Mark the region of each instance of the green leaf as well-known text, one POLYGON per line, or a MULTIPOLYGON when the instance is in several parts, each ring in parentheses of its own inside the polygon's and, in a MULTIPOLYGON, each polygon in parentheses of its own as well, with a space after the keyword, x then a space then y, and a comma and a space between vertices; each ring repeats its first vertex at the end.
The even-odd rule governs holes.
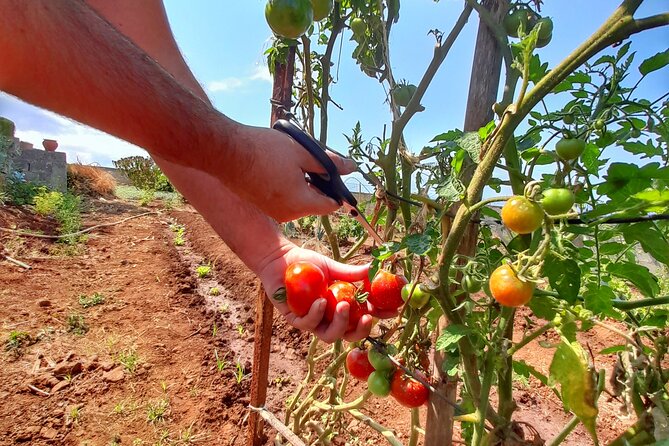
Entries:
POLYGON ((627 280, 636 286, 645 296, 654 297, 659 293, 659 285, 656 277, 652 275, 646 267, 637 264, 625 262, 627 263, 612 263, 607 266, 606 271, 617 277, 627 280))
POLYGON ((629 246, 622 243, 614 242, 604 243, 599 246, 600 254, 605 255, 616 255, 620 253, 629 246))
POLYGON ((457 375, 460 363, 460 359, 459 355, 448 355, 442 364, 442 370, 449 376, 453 376, 457 375))
POLYGON ((652 72, 660 69, 669 64, 669 48, 663 52, 658 53, 651 57, 643 61, 639 66, 639 71, 642 75, 646 75, 652 72))
POLYGON ((451 130, 447 132, 438 135, 434 137, 431 141, 432 142, 447 141, 455 141, 459 138, 462 137, 463 133, 461 130, 451 130))
POLYGON ((663 235, 655 228, 651 222, 645 222, 629 225, 619 226, 627 243, 639 242, 643 250, 649 254, 654 258, 665 265, 669 266, 669 245, 663 235))
POLYGON ((470 158, 475 161, 479 161, 480 150, 485 137, 481 137, 480 135, 482 132, 487 135, 487 130, 489 126, 480 128, 479 132, 468 132, 466 133, 456 141, 459 146, 466 151, 470 158))
POLYGON ((472 329, 462 325, 452 324, 453 325, 448 325, 444 331, 439 337, 436 342, 435 348, 439 351, 448 351, 452 349, 452 347, 456 346, 460 339, 461 339, 469 334, 473 333, 472 329))
POLYGON ((404 242, 409 252, 421 256, 426 255, 430 249, 432 245, 432 240, 429 234, 423 233, 418 234, 413 234, 405 237, 404 242))
POLYGON ((441 197, 448 201, 452 202, 459 201, 461 197, 465 190, 464 186, 461 181, 453 176, 449 176, 441 186, 437 188, 436 193, 441 197))
POLYGON ((554 319, 557 313, 557 309, 558 309, 560 305, 558 300, 552 297, 548 296, 534 296, 528 303, 527 305, 532 311, 534 315, 542 319, 550 321, 554 319))
POLYGON ((627 347, 624 345, 615 345, 617 346, 613 346, 602 349, 599 353, 605 355, 621 352, 626 351, 627 347))
MULTIPOLYGON (((538 379, 544 386, 549 386, 549 378, 537 370, 532 366, 521 360, 513 360, 512 365, 513 371, 517 374, 526 378, 532 376, 538 379)), ((558 397, 560 397, 559 393, 555 389, 551 389, 556 393, 558 397)))
POLYGON ((573 259, 561 259, 554 255, 548 255, 545 261, 544 268, 544 272, 548 278, 551 286, 560 296, 560 298, 572 304, 576 302, 580 288, 581 276, 581 271, 578 264, 573 259))
POLYGON ((549 369, 549 382, 553 384, 560 383, 562 401, 565 407, 577 416, 589 432, 596 444, 598 445, 595 426, 598 410, 595 406, 596 387, 593 374, 588 368, 586 354, 578 342, 567 342, 563 340, 556 350, 549 369))
POLYGON ((595 314, 610 315, 616 315, 613 311, 612 300, 617 297, 610 287, 605 286, 599 287, 594 286, 589 288, 584 292, 585 308, 591 311, 595 314))

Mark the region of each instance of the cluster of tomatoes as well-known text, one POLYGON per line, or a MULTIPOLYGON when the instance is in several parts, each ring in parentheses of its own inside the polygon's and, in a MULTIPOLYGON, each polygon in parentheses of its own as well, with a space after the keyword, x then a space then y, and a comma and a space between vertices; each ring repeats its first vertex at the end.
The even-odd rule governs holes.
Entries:
POLYGON ((383 397, 391 395, 402 405, 409 408, 415 408, 425 404, 429 397, 429 389, 420 382, 397 367, 388 355, 374 347, 368 350, 357 348, 352 349, 348 354, 346 360, 347 369, 352 376, 359 380, 366 381, 370 392, 375 395, 383 397))
POLYGON ((292 39, 296 39, 303 35, 315 21, 320 21, 326 18, 332 12, 334 5, 334 0, 269 0, 266 5, 265 10, 265 16, 268 24, 274 33, 282 37, 292 39))
POLYGON ((296 262, 286 269, 284 278, 286 293, 286 301, 290 311, 301 317, 308 313, 313 303, 320 298, 326 299, 327 303, 324 319, 329 322, 333 320, 337 304, 341 302, 346 302, 350 305, 348 326, 350 331, 355 329, 361 317, 371 311, 367 303, 371 304, 372 308, 389 312, 396 311, 403 303, 402 290, 408 281, 402 276, 383 270, 378 271, 371 283, 367 279, 359 286, 343 281, 335 281, 328 284, 324 272, 316 265, 309 262, 296 262))
POLYGON ((503 25, 505 30, 510 37, 519 38, 521 29, 524 34, 538 26, 538 35, 536 45, 539 49, 545 46, 552 40, 553 23, 551 19, 547 17, 542 17, 530 9, 524 6, 520 6, 510 10, 503 20, 503 25))

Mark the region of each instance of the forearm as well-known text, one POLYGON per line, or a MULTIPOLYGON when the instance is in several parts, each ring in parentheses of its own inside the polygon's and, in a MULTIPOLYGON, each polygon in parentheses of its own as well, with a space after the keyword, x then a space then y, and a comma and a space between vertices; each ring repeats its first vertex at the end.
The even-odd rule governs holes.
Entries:
POLYGON ((0 72, 0 89, 35 104, 62 114, 134 143, 171 162, 206 170, 208 166, 232 165, 244 162, 243 153, 235 143, 237 134, 243 131, 243 127, 217 112, 207 103, 182 86, 174 77, 80 1, 52 1, 48 0, 14 1, 3 0, 0 4, 0 47, 2 51, 2 68, 0 72), (192 148, 197 148, 197 156, 189 156, 192 148))
POLYGON ((258 274, 270 263, 281 256, 287 250, 294 246, 280 232, 276 223, 247 202, 242 200, 212 176, 191 168, 186 168, 156 157, 156 162, 173 184, 207 221, 233 252, 253 271, 258 274))

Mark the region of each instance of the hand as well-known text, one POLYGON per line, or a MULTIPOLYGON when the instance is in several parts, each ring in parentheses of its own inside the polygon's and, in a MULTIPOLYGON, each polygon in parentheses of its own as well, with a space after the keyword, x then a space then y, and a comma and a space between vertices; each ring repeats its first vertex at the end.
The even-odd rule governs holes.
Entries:
MULTIPOLYGON (((305 172, 325 173, 324 168, 307 150, 289 136, 277 130, 240 125, 231 143, 235 145, 233 151, 235 155, 233 172, 223 178, 223 182, 241 197, 252 203, 267 215, 280 222, 289 221, 307 215, 325 215, 338 209, 340 205, 306 181, 305 172)), ((341 175, 352 173, 356 168, 355 161, 327 152, 341 175)))
POLYGON ((326 305, 326 299, 317 299, 307 315, 300 317, 291 312, 285 302, 278 302, 271 297, 280 288, 284 286, 284 273, 289 265, 298 261, 308 261, 320 267, 323 271, 327 281, 340 280, 351 282, 359 281, 366 277, 368 273, 369 265, 356 266, 339 263, 315 252, 300 248, 293 244, 288 244, 272 259, 269 259, 265 266, 261 268, 258 274, 270 299, 279 312, 285 317, 289 324, 299 329, 312 332, 324 342, 331 343, 338 339, 343 339, 353 342, 368 336, 371 329, 372 315, 363 315, 354 331, 347 331, 349 308, 349 304, 341 301, 337 306, 332 323, 322 321, 326 305))

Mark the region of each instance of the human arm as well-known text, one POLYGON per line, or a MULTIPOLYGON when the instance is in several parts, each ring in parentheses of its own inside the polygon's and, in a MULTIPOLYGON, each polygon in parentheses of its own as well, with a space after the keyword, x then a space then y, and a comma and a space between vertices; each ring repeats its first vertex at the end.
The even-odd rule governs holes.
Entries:
MULTIPOLYGON (((323 172, 322 166, 288 136, 270 129, 245 126, 228 118, 214 109, 209 102, 182 85, 182 73, 173 67, 163 67, 80 0, 54 1, 46 0, 16 1, 0 1, 0 47, 2 51, 2 68, 0 72, 0 89, 31 103, 54 111, 143 147, 150 153, 171 163, 204 171, 226 184, 228 188, 255 205, 268 215, 280 221, 285 221, 309 214, 326 214, 338 208, 337 203, 319 193, 304 180, 304 171, 323 172), (248 182, 248 175, 253 175, 254 182, 248 182), (166 70, 174 70, 176 78, 166 70)), ((348 161, 332 156, 342 173, 350 172, 354 166, 348 161)))
POLYGON ((287 266, 296 261, 309 261, 321 267, 328 281, 338 280, 353 281, 362 280, 368 273, 368 265, 357 266, 341 264, 315 252, 300 248, 281 235, 276 223, 223 186, 213 177, 203 172, 177 165, 156 157, 156 161, 175 186, 209 223, 238 257, 253 271, 259 276, 267 293, 275 307, 286 318, 287 322, 299 329, 310 331, 327 343, 342 338, 354 342, 370 334, 372 316, 366 315, 361 318, 355 330, 347 331, 349 304, 341 301, 337 306, 334 319, 330 324, 321 321, 325 310, 325 299, 320 299, 313 304, 308 314, 301 318, 290 312, 286 303, 277 301, 271 297, 283 285, 283 276, 287 266))

